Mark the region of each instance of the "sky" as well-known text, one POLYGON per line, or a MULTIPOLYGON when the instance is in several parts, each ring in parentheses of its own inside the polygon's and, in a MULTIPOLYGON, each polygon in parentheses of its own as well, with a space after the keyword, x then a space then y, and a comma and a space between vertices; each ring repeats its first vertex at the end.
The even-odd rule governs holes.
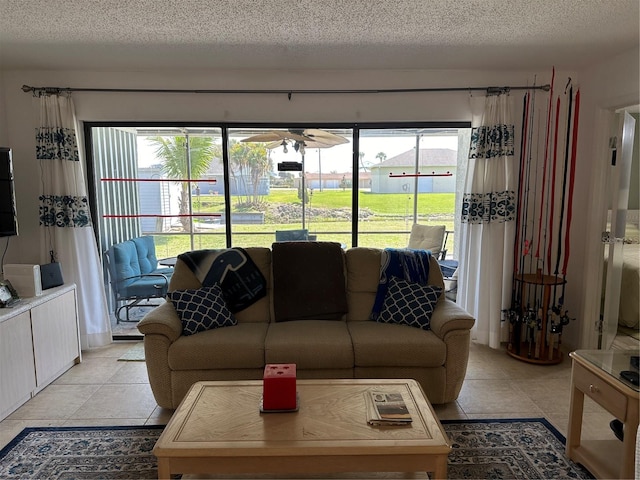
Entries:
MULTIPOLYGON (((326 173, 334 171, 338 173, 346 173, 351 171, 352 153, 352 142, 323 149, 307 149, 305 155, 305 170, 312 173, 321 170, 326 173), (319 166, 319 156, 321 164, 319 166)), ((379 163, 379 159, 375 156, 382 151, 388 159, 415 147, 415 137, 360 137, 360 151, 364 153, 363 161, 366 168, 379 163)), ((458 147, 458 136, 421 136, 420 148, 448 148, 456 151, 458 147)), ((146 167, 159 163, 154 154, 154 148, 149 145, 142 136, 138 136, 138 155, 140 167, 146 167)), ((288 153, 284 153, 282 147, 270 150, 275 172, 277 163, 285 161, 301 161, 301 155, 292 148, 288 148, 288 153)))
MULTIPOLYGON (((321 167, 323 172, 335 171, 342 173, 351 171, 352 153, 352 144, 348 143, 324 149, 307 149, 305 156, 305 171, 310 172, 319 172, 318 151, 320 150, 321 167)), ((366 168, 379 163, 379 159, 375 156, 381 152, 385 153, 387 159, 415 148, 415 137, 368 137, 360 139, 360 151, 364 153, 363 161, 366 168)), ((448 136, 446 137, 421 137, 420 148, 449 148, 456 151, 458 147, 458 136, 448 136)), ((300 161, 300 154, 290 149, 288 154, 282 153, 282 148, 273 149, 271 156, 275 163, 282 161, 300 161)))

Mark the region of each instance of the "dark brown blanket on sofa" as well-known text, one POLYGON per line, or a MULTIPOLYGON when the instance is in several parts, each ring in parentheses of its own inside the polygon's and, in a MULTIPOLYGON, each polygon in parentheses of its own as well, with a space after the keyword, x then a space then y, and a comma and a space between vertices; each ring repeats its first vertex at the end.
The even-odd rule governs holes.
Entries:
POLYGON ((272 247, 273 294, 275 321, 279 322, 291 320, 320 319, 340 319, 347 311, 347 305, 344 268, 344 253, 339 243, 329 242, 275 242, 272 247))

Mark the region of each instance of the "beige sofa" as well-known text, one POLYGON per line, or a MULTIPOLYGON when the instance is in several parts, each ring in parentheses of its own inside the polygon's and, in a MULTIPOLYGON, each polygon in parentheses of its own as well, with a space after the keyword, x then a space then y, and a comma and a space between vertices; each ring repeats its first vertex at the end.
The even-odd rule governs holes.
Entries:
MULTIPOLYGON (((176 408, 194 382, 205 380, 261 379, 266 363, 296 363, 298 378, 412 378, 420 382, 431 403, 438 404, 454 401, 460 392, 466 371, 469 351, 470 331, 475 319, 453 302, 441 295, 431 319, 431 330, 369 320, 379 281, 381 249, 358 247, 343 252, 348 310, 342 321, 328 320, 274 321, 271 262, 271 249, 255 247, 245 249, 267 280, 267 295, 236 315, 238 325, 183 336, 181 322, 172 304, 168 302, 148 313, 137 327, 143 335, 147 369, 152 390, 158 405, 171 409, 176 408)), ((178 259, 169 287, 169 291, 198 288, 202 285, 185 263, 178 259)), ((429 284, 443 286, 443 278, 437 262, 432 256, 430 265, 429 284)))

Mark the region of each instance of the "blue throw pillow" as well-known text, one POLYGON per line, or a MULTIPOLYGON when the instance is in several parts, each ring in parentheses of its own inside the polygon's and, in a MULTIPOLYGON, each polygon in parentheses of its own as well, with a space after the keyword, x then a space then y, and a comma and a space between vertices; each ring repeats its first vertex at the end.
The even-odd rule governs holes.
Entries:
POLYGON ((381 312, 378 317, 377 322, 402 324, 426 330, 430 330, 430 322, 432 314, 442 290, 441 288, 430 285, 421 285, 417 283, 411 283, 403 279, 396 277, 391 277, 381 312))
POLYGON ((215 328, 237 325, 237 321, 228 308, 224 299, 221 288, 217 283, 210 287, 203 287, 199 289, 169 291, 168 296, 175 308, 181 320, 183 328, 183 335, 191 335, 203 331, 215 328))

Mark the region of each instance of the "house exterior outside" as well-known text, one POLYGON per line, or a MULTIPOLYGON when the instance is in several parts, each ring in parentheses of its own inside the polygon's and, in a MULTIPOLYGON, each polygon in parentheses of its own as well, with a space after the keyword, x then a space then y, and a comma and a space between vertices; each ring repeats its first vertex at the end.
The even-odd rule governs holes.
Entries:
MULTIPOLYGON (((168 182, 157 182, 140 182, 138 186, 139 194, 140 209, 139 213, 143 215, 169 215, 176 212, 172 212, 171 203, 172 185, 168 182)), ((171 220, 165 217, 151 218, 153 217, 144 217, 140 219, 140 225, 142 234, 149 234, 166 231, 170 228, 171 220)), ((162 170, 161 165, 154 165, 150 167, 142 167, 138 169, 138 178, 143 179, 158 179, 162 178, 162 170)), ((177 212, 177 204, 175 209, 177 212)))
POLYGON ((371 193, 413 193, 415 188, 415 181, 417 177, 417 193, 454 193, 456 189, 457 151, 449 149, 420 149, 419 156, 418 172, 422 174, 446 174, 450 172, 451 176, 397 177, 390 177, 390 174, 398 175, 414 173, 416 161, 415 148, 387 159, 382 162, 371 167, 371 193))

